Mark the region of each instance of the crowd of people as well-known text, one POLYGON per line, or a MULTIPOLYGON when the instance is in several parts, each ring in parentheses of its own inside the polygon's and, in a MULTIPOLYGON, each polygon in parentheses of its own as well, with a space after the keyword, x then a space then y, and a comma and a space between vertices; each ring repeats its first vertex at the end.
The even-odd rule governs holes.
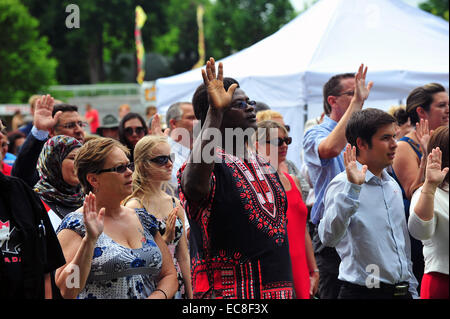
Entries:
POLYGON ((92 105, 86 105, 86 114, 82 115, 78 107, 58 101, 49 95, 31 97, 32 125, 17 122, 9 133, 0 121, 0 296, 5 298, 168 299, 216 298, 227 299, 448 299, 449 168, 449 98, 444 86, 436 83, 425 84, 410 92, 405 105, 386 111, 363 107, 374 84, 366 80, 368 68, 361 64, 356 73, 335 74, 323 86, 324 113, 306 124, 303 140, 302 168, 285 158, 293 139, 282 115, 263 102, 252 101, 237 81, 224 75, 224 66, 210 58, 201 73, 204 82, 193 92, 192 102, 181 101, 170 106, 165 115, 165 128, 155 108, 149 108, 144 116, 131 111, 129 104, 120 105, 118 117, 109 113, 101 119, 92 105))

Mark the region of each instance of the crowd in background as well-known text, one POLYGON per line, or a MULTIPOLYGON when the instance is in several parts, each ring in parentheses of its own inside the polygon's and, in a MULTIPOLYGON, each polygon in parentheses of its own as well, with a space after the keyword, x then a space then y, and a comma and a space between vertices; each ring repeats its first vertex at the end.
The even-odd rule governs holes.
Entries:
POLYGON ((148 107, 144 117, 125 104, 119 106, 117 115, 108 113, 100 119, 96 109, 88 103, 83 114, 77 106, 58 101, 48 95, 30 97, 31 120, 27 122, 16 113, 9 133, 2 123, 0 157, 0 296, 11 298, 128 298, 189 299, 193 298, 362 299, 448 299, 448 190, 448 152, 449 100, 445 88, 437 83, 426 84, 411 91, 404 106, 393 107, 387 112, 363 106, 374 83, 366 81, 367 67, 361 65, 356 73, 336 74, 323 87, 324 114, 307 122, 303 134, 302 166, 298 167, 286 158, 292 138, 282 115, 263 102, 251 100, 235 79, 223 76, 223 66, 210 59, 202 72, 203 82, 193 93, 192 101, 177 102, 168 108, 163 122, 155 107, 148 107), (227 144, 225 131, 229 129, 252 129, 253 135, 227 144), (214 129, 221 133, 219 140, 207 133, 214 129), (215 162, 204 160, 205 153, 213 154, 215 162), (194 136, 195 127, 199 128, 200 136, 194 136))

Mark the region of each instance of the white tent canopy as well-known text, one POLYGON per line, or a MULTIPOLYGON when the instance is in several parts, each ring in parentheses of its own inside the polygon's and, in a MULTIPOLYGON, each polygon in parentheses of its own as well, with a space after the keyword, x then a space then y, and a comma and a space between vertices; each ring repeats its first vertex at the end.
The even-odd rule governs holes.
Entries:
MULTIPOLYGON (((347 72, 356 72, 359 65, 363 63, 368 66, 368 80, 374 81, 374 86, 365 105, 385 109, 401 100, 405 101, 408 94, 413 88, 431 82, 439 82, 448 89, 449 77, 449 25, 446 21, 397 0, 321 0, 308 10, 283 27, 279 31, 248 48, 221 60, 224 65, 224 75, 238 79, 241 87, 251 99, 265 102, 273 109, 282 113, 287 124, 291 125, 293 141, 287 158, 299 165, 303 130, 304 119, 318 116, 323 111, 322 102, 322 87, 327 80, 335 74, 347 72)), ((202 81, 200 68, 174 76, 156 80, 157 91, 156 95, 158 111, 164 113, 172 103, 180 101, 190 101, 195 90, 202 81)))

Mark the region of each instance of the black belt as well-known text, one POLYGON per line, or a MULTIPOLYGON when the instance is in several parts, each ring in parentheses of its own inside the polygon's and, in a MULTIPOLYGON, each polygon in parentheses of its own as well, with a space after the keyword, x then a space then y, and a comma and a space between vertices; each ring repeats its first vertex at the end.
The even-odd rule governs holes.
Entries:
POLYGON ((402 282, 394 284, 388 284, 381 282, 380 283, 380 289, 387 292, 392 292, 392 295, 395 296, 404 296, 408 294, 409 290, 409 283, 407 282, 402 282))
POLYGON ((388 284, 381 282, 379 283, 379 287, 368 288, 368 287, 355 284, 348 282, 343 282, 343 285, 347 285, 349 287, 356 288, 356 289, 373 291, 377 290, 380 291, 380 290, 391 295, 396 297, 405 296, 408 294, 409 290, 409 283, 407 282, 402 282, 394 284, 388 284))

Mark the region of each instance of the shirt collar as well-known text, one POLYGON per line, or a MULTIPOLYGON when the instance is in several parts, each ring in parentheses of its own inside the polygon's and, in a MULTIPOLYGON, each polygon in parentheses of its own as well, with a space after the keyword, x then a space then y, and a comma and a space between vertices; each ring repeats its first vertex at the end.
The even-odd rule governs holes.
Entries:
POLYGON ((337 126, 338 122, 335 121, 328 116, 324 116, 323 123, 325 125, 328 127, 333 128, 337 126))
MULTIPOLYGON (((381 174, 381 178, 380 178, 376 176, 369 170, 367 170, 365 178, 365 182, 368 183, 371 181, 378 181, 383 184, 384 183, 390 180, 389 174, 387 173, 386 169, 383 169, 381 174)), ((361 170, 363 165, 358 161, 356 161, 358 169, 361 170)))

